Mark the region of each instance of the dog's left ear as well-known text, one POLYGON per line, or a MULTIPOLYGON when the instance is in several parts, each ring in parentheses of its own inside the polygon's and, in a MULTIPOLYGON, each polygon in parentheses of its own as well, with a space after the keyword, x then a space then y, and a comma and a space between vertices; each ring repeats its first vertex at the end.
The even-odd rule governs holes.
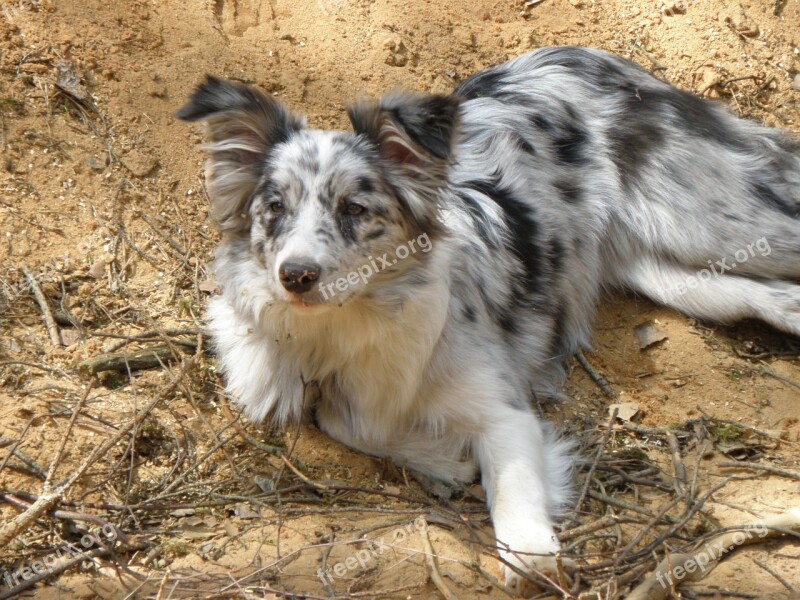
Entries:
POLYGON ((355 131, 366 136, 377 145, 383 157, 399 165, 410 167, 423 167, 426 163, 449 160, 458 123, 460 101, 457 97, 440 95, 420 96, 396 92, 383 97, 378 103, 360 102, 347 111, 355 131))
POLYGON ((437 192, 447 181, 447 173, 459 124, 460 101, 457 97, 440 95, 419 96, 395 91, 387 95, 377 102, 360 102, 348 110, 348 115, 356 133, 362 135, 375 145, 378 153, 390 169, 396 186, 409 192, 405 199, 420 224, 435 218, 437 192))

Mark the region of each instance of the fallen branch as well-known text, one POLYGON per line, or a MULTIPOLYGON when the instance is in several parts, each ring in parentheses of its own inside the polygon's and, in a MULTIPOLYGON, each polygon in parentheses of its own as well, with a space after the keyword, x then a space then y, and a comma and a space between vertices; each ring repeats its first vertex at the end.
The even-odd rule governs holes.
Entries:
POLYGON ((433 549, 429 536, 427 522, 424 517, 420 517, 420 522, 423 524, 419 531, 425 554, 425 559, 431 581, 446 600, 457 600, 457 597, 448 587, 443 578, 439 569, 438 558, 433 549))
POLYGON ((627 600, 666 600, 673 590, 683 582, 695 582, 700 580, 713 570, 722 558, 736 548, 748 544, 786 535, 792 532, 800 534, 800 509, 793 508, 782 514, 773 516, 733 529, 728 528, 723 532, 708 539, 702 547, 692 552, 672 554, 661 561, 653 572, 630 593, 627 600), (758 536, 753 536, 754 530, 758 536))
POLYGON ((58 328, 54 319, 46 298, 34 276, 27 268, 23 268, 23 272, 33 292, 35 298, 42 312, 42 316, 49 335, 52 346, 57 348, 63 345, 58 328))
POLYGON ((617 395, 611 387, 606 378, 597 371, 594 368, 589 362, 582 350, 578 349, 575 353, 576 358, 582 367, 590 377, 600 388, 606 397, 613 399, 617 398, 617 395))
POLYGON ((159 345, 132 353, 126 352, 103 354, 83 361, 78 364, 78 371, 83 375, 95 375, 104 371, 114 371, 126 374, 133 371, 138 371, 162 367, 166 363, 173 361, 177 358, 170 347, 166 345, 159 345))
POLYGON ((778 475, 796 480, 800 480, 800 472, 790 470, 766 464, 764 464, 748 461, 721 461, 719 464, 720 467, 731 468, 746 468, 760 470, 768 472, 772 474, 778 475))

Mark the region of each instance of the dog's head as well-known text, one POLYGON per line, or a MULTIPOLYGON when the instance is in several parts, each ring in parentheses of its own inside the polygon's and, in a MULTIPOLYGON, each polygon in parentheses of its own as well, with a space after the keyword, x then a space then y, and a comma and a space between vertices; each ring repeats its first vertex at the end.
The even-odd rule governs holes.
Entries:
POLYGON ((353 297, 368 293, 370 281, 398 277, 407 272, 431 249, 441 230, 438 214, 440 190, 445 184, 458 122, 459 104, 455 97, 390 94, 376 103, 359 103, 348 111, 355 133, 333 132, 307 129, 304 122, 272 98, 249 86, 208 77, 176 116, 187 121, 205 120, 208 126, 206 182, 211 204, 211 216, 221 233, 249 242, 249 260, 256 262, 274 301, 290 303, 298 309, 340 304, 353 297))

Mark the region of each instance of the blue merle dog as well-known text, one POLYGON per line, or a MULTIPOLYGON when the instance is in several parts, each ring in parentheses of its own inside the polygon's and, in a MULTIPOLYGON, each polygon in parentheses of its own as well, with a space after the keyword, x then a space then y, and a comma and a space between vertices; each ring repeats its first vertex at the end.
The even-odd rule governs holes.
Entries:
MULTIPOLYGON (((348 110, 354 132, 316 131, 273 99, 251 87, 208 77, 177 116, 208 123, 206 178, 213 218, 223 236, 213 269, 222 292, 210 301, 208 319, 228 389, 251 418, 285 424, 314 415, 321 429, 351 448, 393 460, 441 480, 470 482, 480 470, 502 558, 519 570, 552 572, 557 545, 552 520, 569 501, 570 447, 538 420, 528 403, 532 394, 556 394, 569 356, 588 342, 595 306, 603 289, 628 288, 697 318, 726 322, 753 317, 798 336, 800 328, 800 144, 783 133, 731 116, 722 107, 677 90, 629 61, 595 50, 568 47, 543 49, 474 75, 449 96, 391 93, 375 103, 361 103, 348 110)), ((507 584, 518 589, 521 577, 506 566, 507 584)))

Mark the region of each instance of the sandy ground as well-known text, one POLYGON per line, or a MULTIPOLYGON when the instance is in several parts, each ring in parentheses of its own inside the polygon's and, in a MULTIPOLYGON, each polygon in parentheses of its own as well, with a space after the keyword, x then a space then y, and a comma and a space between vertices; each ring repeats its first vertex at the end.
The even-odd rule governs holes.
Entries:
MULTIPOLYGON (((173 119, 172 115, 206 72, 260 86, 324 128, 348 128, 343 107, 360 95, 374 96, 394 87, 442 93, 476 71, 544 45, 575 44, 604 48, 630 58, 684 89, 719 99, 740 115, 800 133, 800 0, 754 0, 740 4, 690 0, 665 5, 655 0, 546 0, 527 8, 511 0, 465 0, 457 4, 425 0, 228 0, 103 2, 96 0, 0 0, 0 186, 0 462, 13 447, 47 471, 81 398, 87 395, 54 481, 60 481, 106 439, 120 438, 65 495, 61 510, 96 515, 133 536, 117 555, 88 560, 25 591, 42 598, 110 597, 176 597, 191 587, 202 597, 270 597, 269 588, 326 597, 438 598, 442 595, 428 582, 415 517, 425 513, 444 577, 459 597, 505 598, 492 582, 500 567, 472 536, 490 530, 478 489, 445 501, 426 492, 391 465, 351 452, 309 427, 288 433, 236 428, 198 333, 210 288, 205 270, 217 237, 207 222, 198 129, 173 119), (169 385, 178 368, 133 370, 117 381, 107 375, 86 394, 88 380, 75 367, 81 361, 121 347, 129 337, 156 330, 145 342, 188 339, 196 358, 175 385, 169 385), (53 347, 23 268, 36 279, 56 319, 60 345, 53 347), (351 568, 358 536, 393 543, 351 568), (162 392, 164 401, 127 437, 119 428, 162 392), (292 448, 292 469, 252 441, 292 448), (316 569, 344 565, 324 586, 316 569), (156 499, 161 509, 120 510, 156 499), (468 565, 479 554, 488 577, 468 565)), ((710 432, 706 439, 680 436, 682 456, 697 490, 704 491, 732 475, 740 476, 713 495, 695 521, 696 533, 800 506, 798 479, 720 466, 721 460, 744 459, 798 472, 800 468, 800 342, 754 322, 728 328, 695 322, 637 297, 610 297, 599 312, 591 364, 608 378, 622 401, 638 404, 637 423, 647 427, 710 432), (633 328, 652 322, 667 338, 642 351, 633 328), (715 418, 742 424, 731 435, 715 418)), ((782 599, 800 588, 800 544, 778 540, 741 549, 721 563, 688 597, 706 593, 782 599)), ((0 596, 16 593, 4 578, 93 529, 85 518, 47 514, 0 551, 0 596)), ((550 417, 581 439, 590 457, 605 434, 610 401, 576 363, 561 406, 546 409, 550 417)), ((16 458, 0 466, 1 515, 3 523, 22 512, 8 497, 41 493, 42 475, 16 458)), ((607 435, 604 456, 637 451, 670 482, 671 462, 662 437, 619 431, 607 435)), ((583 563, 600 562, 643 527, 641 521, 579 546, 583 563)), ((577 584, 572 590, 619 598, 643 573, 616 574, 577 584)), ((671 498, 668 490, 632 485, 615 490, 629 502, 655 512, 671 498)), ((593 499, 563 527, 623 511, 593 499)))

